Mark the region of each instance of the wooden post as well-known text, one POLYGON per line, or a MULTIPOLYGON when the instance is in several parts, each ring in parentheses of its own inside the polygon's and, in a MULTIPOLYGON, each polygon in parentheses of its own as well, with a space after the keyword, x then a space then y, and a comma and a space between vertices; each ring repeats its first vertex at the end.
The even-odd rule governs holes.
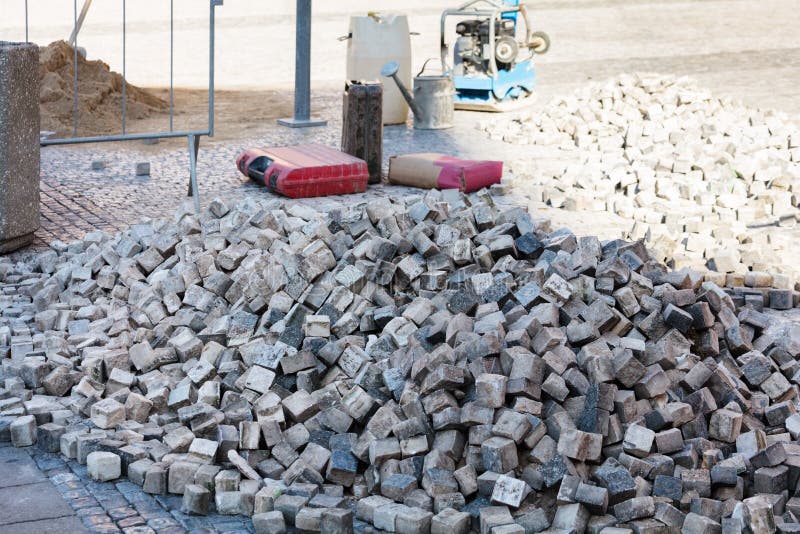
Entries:
POLYGON ((343 119, 341 147, 342 151, 366 161, 368 166, 369 174, 369 183, 380 183, 382 167, 382 106, 383 86, 381 82, 350 81, 346 83, 343 99, 343 119))

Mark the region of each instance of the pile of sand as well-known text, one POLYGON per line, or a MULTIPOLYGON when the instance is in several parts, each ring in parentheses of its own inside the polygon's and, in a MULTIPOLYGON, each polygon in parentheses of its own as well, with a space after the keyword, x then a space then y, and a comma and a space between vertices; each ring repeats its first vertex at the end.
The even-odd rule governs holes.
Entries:
MULTIPOLYGON (((93 135, 121 133, 122 76, 118 73, 111 71, 108 65, 100 60, 89 61, 78 54, 78 135, 93 135)), ((64 41, 58 41, 40 49, 40 72, 41 80, 40 95, 41 129, 57 132, 60 137, 72 135, 73 121, 73 48, 64 41)), ((162 113, 168 110, 168 103, 147 91, 126 83, 127 119, 143 119, 154 113, 162 113)))

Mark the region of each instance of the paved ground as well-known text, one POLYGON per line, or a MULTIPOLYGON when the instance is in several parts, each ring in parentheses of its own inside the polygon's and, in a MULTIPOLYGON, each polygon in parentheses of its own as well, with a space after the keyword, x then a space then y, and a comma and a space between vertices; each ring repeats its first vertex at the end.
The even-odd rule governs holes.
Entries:
MULTIPOLYGON (((533 2, 534 25, 551 33, 554 48, 538 61, 539 95, 535 108, 588 82, 625 72, 646 71, 690 75, 719 95, 727 94, 754 104, 800 114, 798 91, 800 53, 800 12, 791 0, 712 0, 703 2, 671 0, 574 0, 567 2, 533 2)), ((175 141, 151 147, 136 143, 43 149, 42 158, 42 227, 32 250, 43 249, 54 239, 73 241, 92 229, 115 230, 142 218, 170 216, 185 197, 188 152, 175 141), (136 161, 151 161, 151 178, 136 178, 133 171, 136 161), (109 163, 105 171, 90 171, 91 161, 100 159, 109 163)), ((299 131, 287 130, 272 123, 250 124, 240 140, 218 144, 204 138, 199 161, 201 199, 207 200, 217 195, 227 198, 270 194, 242 180, 232 162, 239 149, 252 145, 273 145, 312 141, 337 146, 340 138, 340 82, 333 82, 344 70, 346 46, 334 40, 346 29, 348 16, 363 9, 358 1, 346 0, 341 4, 314 3, 314 111, 330 121, 328 127, 299 131)), ((292 82, 291 54, 293 1, 278 1, 269 15, 253 0, 237 0, 219 9, 217 78, 218 88, 283 88, 292 82), (242 75, 241 62, 263 65, 257 74, 242 75), (255 34, 270 36, 262 43, 273 43, 267 54, 255 34)), ((488 140, 474 127, 479 120, 492 120, 485 114, 459 112, 456 129, 434 133, 398 126, 386 128, 384 156, 420 150, 435 150, 468 157, 519 158, 523 150, 531 159, 541 155, 529 147, 514 147, 488 140)), ((129 74, 132 81, 145 85, 157 84, 158 61, 137 61, 137 55, 158 43, 168 27, 151 22, 162 15, 150 0, 129 5, 129 74), (139 71, 136 64, 150 65, 139 71)), ((437 50, 439 12, 453 3, 448 0, 414 0, 404 3, 412 29, 423 34, 412 39, 414 60, 417 64, 437 50)), ((102 3, 92 9, 84 30, 83 43, 91 50, 102 50, 112 67, 119 69, 118 43, 109 37, 119 33, 116 9, 102 3)), ((44 0, 31 17, 31 38, 45 43, 67 31, 71 8, 56 0, 44 0)), ((176 0, 176 40, 200 44, 207 36, 197 30, 207 12, 176 0)), ((0 37, 24 36, 22 0, 10 4, 9 16, 0 21, 0 37)), ((203 70, 181 55, 179 84, 202 85, 203 70)), ((598 230, 609 235, 620 230, 619 221, 609 221, 598 230)), ((370 7, 385 10, 397 4, 381 0, 370 7)), ((179 54, 199 53, 200 47, 184 50, 181 44, 179 54)), ((371 188, 371 194, 386 194, 385 188, 371 188)), ((368 196, 340 201, 363 201, 368 196)))
MULTIPOLYGON (((692 76, 719 95, 729 95, 758 106, 799 114, 800 12, 792 0, 714 0, 702 1, 660 0, 570 0, 534 3, 535 24, 553 37, 553 50, 538 63, 540 105, 587 82, 625 72, 648 71, 692 76)), ((169 217, 186 198, 187 150, 170 142, 152 147, 135 144, 43 149, 42 155, 42 225, 35 244, 22 254, 44 248, 54 239, 72 241, 95 229, 112 231, 147 217, 169 217), (151 161, 152 177, 134 177, 135 162, 151 161), (105 171, 90 171, 92 160, 107 161, 105 171)), ((241 531, 250 525, 227 517, 192 519, 174 511, 175 499, 152 498, 128 482, 98 485, 87 481, 84 467, 32 449, 19 451, 0 444, 0 533, 110 531, 146 524, 156 532, 193 530, 241 531)), ((200 192, 204 202, 217 195, 227 199, 270 193, 241 179, 232 160, 241 148, 252 145, 272 145, 314 141, 337 146, 340 132, 340 75, 344 70, 345 45, 334 40, 346 31, 346 17, 340 10, 361 11, 363 2, 348 0, 334 3, 315 2, 313 110, 330 121, 328 127, 299 131, 280 128, 273 124, 249 125, 247 137, 232 143, 202 142, 199 162, 200 192)), ((292 4, 289 0, 270 3, 270 13, 264 13, 258 0, 232 0, 219 10, 217 79, 219 88, 283 88, 291 83, 292 4), (243 72, 242 64, 259 66, 257 73, 243 72)), ((386 128, 384 155, 433 150, 469 157, 518 158, 523 150, 531 159, 541 155, 533 149, 488 140, 474 125, 488 116, 461 112, 456 115, 456 129, 437 133, 418 131, 403 126, 386 128)), ((165 25, 147 23, 153 0, 132 3, 129 69, 132 82, 144 85, 164 85, 163 64, 136 60, 163 56, 165 25)), ((190 46, 205 39, 202 11, 192 15, 185 0, 176 0, 178 38, 190 45, 176 50, 176 62, 181 66, 175 82, 189 87, 205 84, 202 47, 190 46)), ((448 0, 411 0, 404 2, 413 29, 423 34, 414 40, 415 64, 436 53, 440 9, 459 3, 448 0)), ((82 43, 91 51, 102 50, 112 67, 120 70, 119 35, 118 15, 101 3, 88 22, 82 43)), ((70 1, 40 0, 32 17, 32 39, 43 42, 67 36, 70 1)), ((597 214, 547 213, 572 228, 610 237, 620 229, 611 221, 593 221, 597 214)), ((23 0, 15 0, 0 21, 0 39, 23 39, 21 20, 23 0)), ((397 193, 398 189, 377 185, 367 195, 305 201, 321 207, 335 202, 366 202, 370 197, 397 193)), ((383 0, 369 4, 376 9, 397 4, 383 0)))
POLYGON ((222 533, 236 533, 253 532, 251 521, 242 517, 213 514, 206 517, 188 516, 180 512, 181 497, 172 495, 154 496, 144 493, 141 488, 126 480, 99 484, 89 479, 85 467, 73 460, 65 461, 61 456, 43 452, 35 447, 17 449, 0 441, 0 534, 45 534, 112 533, 119 532, 143 534, 177 534, 185 532, 222 533))
POLYGON ((73 510, 62 498, 56 487, 25 450, 8 447, 0 447, 0 469, 3 473, 0 483, 0 509, 10 511, 13 507, 14 512, 0 515, 0 532, 7 533, 20 532, 50 532, 67 531, 82 532, 86 531, 73 510))
MULTIPOLYGON (((81 147, 47 147, 42 150, 42 228, 37 234, 36 248, 41 249, 54 239, 68 241, 77 239, 92 229, 114 230, 146 217, 169 217, 186 197, 188 178, 188 151, 184 148, 157 151, 119 150, 118 146, 100 145, 88 150, 81 147), (150 161, 151 177, 134 177, 134 170, 136 161, 150 161), (91 171, 91 162, 95 160, 103 160, 107 166, 103 171, 91 171)), ((297 130, 274 126, 267 134, 235 143, 209 143, 204 138, 201 146, 198 169, 200 197, 205 202, 216 196, 232 199, 250 195, 270 195, 267 190, 248 181, 235 169, 234 158, 243 147, 252 146, 315 142, 338 146, 341 121, 337 110, 332 105, 322 113, 330 122, 328 127, 297 130)), ((459 118, 459 128, 442 132, 419 131, 403 126, 386 127, 385 132, 384 155, 421 151, 438 151, 474 157, 510 158, 517 148, 500 141, 489 141, 484 133, 474 128, 474 114, 464 113, 459 118)), ((367 195, 303 201, 313 205, 329 202, 359 202, 367 200, 371 195, 397 194, 397 188, 371 187, 367 195)))
MULTIPOLYGON (((798 91, 800 36, 795 30, 800 20, 800 12, 791 0, 716 0, 703 2, 668 0, 576 0, 534 3, 533 15, 536 26, 547 30, 553 38, 553 49, 538 62, 539 98, 533 109, 588 82, 625 72, 652 71, 693 76, 717 94, 727 94, 756 105, 780 109, 797 115, 800 110, 798 91)), ((188 152, 175 142, 149 147, 139 143, 44 149, 42 157, 42 229, 38 232, 35 249, 45 248, 52 239, 74 240, 93 229, 115 230, 144 217, 170 216, 185 196, 188 152), (133 170, 136 161, 150 160, 153 170, 151 178, 135 178, 133 170), (109 162, 106 171, 90 171, 90 163, 97 158, 109 162)), ((278 127, 274 123, 248 124, 242 139, 218 145, 204 138, 199 161, 201 197, 205 200, 217 195, 229 198, 269 193, 244 182, 233 167, 233 158, 242 147, 261 144, 273 145, 313 141, 337 146, 341 129, 339 83, 330 81, 343 72, 346 47, 334 40, 346 27, 349 13, 361 11, 360 3, 348 0, 335 8, 320 2, 315 3, 314 52, 314 112, 330 120, 329 126, 299 132, 278 127)), ((252 34, 269 35, 272 42, 292 42, 292 1, 276 2, 273 14, 264 14, 252 0, 238 0, 219 9, 217 80, 220 88, 252 87, 267 88, 284 87, 291 82, 291 55, 284 46, 274 46, 267 55, 252 34), (241 63, 223 60, 232 55, 265 67, 257 75, 242 76, 241 63)), ((521 151, 533 158, 540 156, 529 147, 511 147, 500 142, 489 142, 474 126, 480 120, 492 120, 485 114, 460 112, 455 129, 437 133, 415 131, 409 127, 387 127, 384 156, 418 150, 438 150, 467 157, 519 158, 521 151)), ((413 29, 423 34, 412 41, 415 64, 437 49, 439 11, 452 3, 447 0, 412 0, 404 4, 413 29)), ((142 43, 157 42, 167 29, 160 24, 144 24, 155 13, 144 2, 132 4, 128 19, 131 23, 129 72, 133 81, 144 85, 158 83, 154 72, 134 68, 142 43)), ((113 22, 119 14, 103 4, 87 18, 84 42, 90 51, 102 49, 113 68, 118 68, 115 42, 108 37, 120 29, 113 22)), ((63 34, 69 9, 52 0, 52 9, 39 9, 31 19, 31 38, 44 42, 63 34)), ((206 36, 192 32, 203 16, 176 0, 177 26, 187 41, 201 42, 206 36)), ((22 31, 21 0, 0 23, 0 36, 12 36, 22 31)), ((189 61, 179 60, 186 85, 198 85, 201 72, 189 61)), ((380 1, 370 6, 378 9, 392 7, 391 2, 380 1)), ((608 220, 607 232, 617 232, 620 225, 608 220)), ((386 194, 379 187, 370 194, 386 194)))

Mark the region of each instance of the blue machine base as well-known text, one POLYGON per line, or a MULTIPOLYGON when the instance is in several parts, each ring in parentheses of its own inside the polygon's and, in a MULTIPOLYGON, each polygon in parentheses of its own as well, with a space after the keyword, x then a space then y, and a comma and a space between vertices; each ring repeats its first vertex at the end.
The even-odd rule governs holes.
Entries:
POLYGON ((454 77, 455 95, 455 102, 467 104, 488 104, 509 101, 524 97, 533 92, 535 84, 535 70, 531 60, 526 60, 516 64, 511 70, 499 70, 497 76, 493 78, 487 75, 460 76, 454 77))

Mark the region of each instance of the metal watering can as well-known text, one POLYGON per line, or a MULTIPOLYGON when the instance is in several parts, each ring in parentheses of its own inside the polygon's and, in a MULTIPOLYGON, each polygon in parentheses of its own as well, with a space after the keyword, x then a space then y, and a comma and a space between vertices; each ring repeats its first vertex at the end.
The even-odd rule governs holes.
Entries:
POLYGON ((414 116, 414 129, 444 129, 453 127, 454 101, 455 88, 452 80, 449 75, 443 73, 436 75, 422 75, 430 59, 428 59, 414 79, 413 97, 397 76, 399 64, 395 61, 387 62, 381 69, 381 75, 393 78, 412 111, 414 116))

